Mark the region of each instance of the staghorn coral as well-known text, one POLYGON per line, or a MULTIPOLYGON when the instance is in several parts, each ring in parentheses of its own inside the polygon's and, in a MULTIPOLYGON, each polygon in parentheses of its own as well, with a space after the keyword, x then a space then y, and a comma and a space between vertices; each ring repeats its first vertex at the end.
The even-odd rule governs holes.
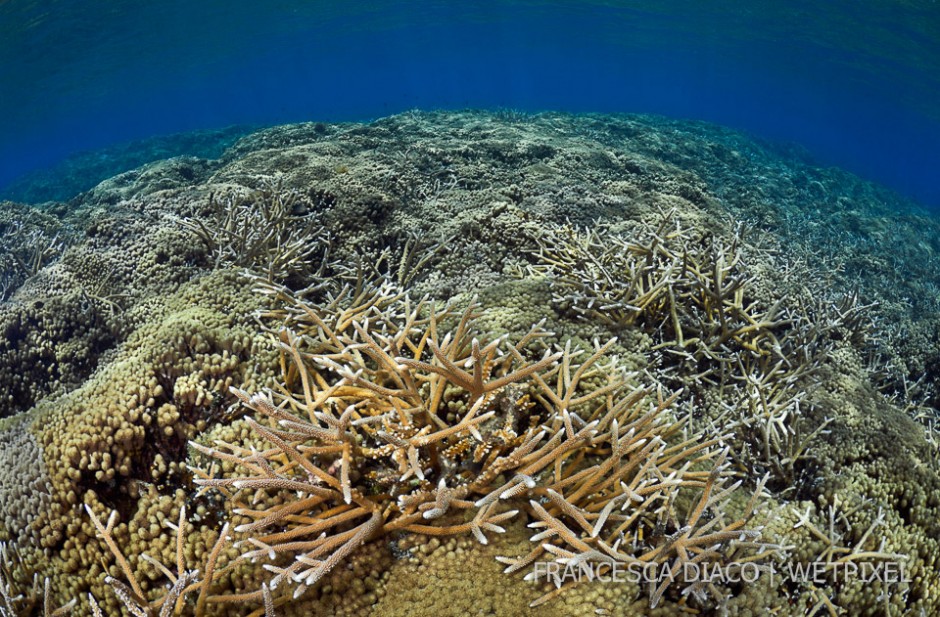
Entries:
MULTIPOLYGON (((3 476, 4 518, 0 523, 2 537, 14 539, 20 564, 13 573, 15 587, 26 590, 34 574, 50 578, 53 601, 62 604, 77 598, 84 606, 90 589, 107 615, 120 613, 117 603, 101 576, 108 549, 94 541, 96 530, 83 511, 86 504, 104 521, 112 509, 120 515, 112 531, 148 593, 163 583, 137 555, 145 552, 167 562, 163 547, 163 529, 159 522, 184 505, 188 472, 184 464, 187 439, 224 418, 228 386, 250 387, 255 378, 263 383, 267 355, 260 350, 252 354, 258 365, 247 363, 246 358, 256 342, 254 328, 248 325, 255 298, 240 291, 240 277, 232 272, 217 272, 204 277, 174 295, 147 306, 150 319, 86 384, 15 419, 27 434, 13 443, 24 445, 33 439, 43 464, 21 459, 29 472, 3 476), (45 468, 47 477, 32 479, 45 468)), ((217 538, 205 503, 190 504, 195 519, 185 547, 189 560, 209 549, 217 538)), ((2 458, 25 455, 4 448, 2 458)), ((4 446, 17 432, 4 430, 4 446)))
MULTIPOLYGON (((211 550, 202 573, 196 569, 187 570, 185 566, 186 560, 184 549, 187 524, 185 507, 180 507, 177 524, 167 522, 166 526, 176 532, 175 545, 175 572, 156 559, 145 553, 140 556, 169 579, 169 586, 161 596, 152 602, 148 601, 142 588, 128 562, 112 536, 112 530, 117 519, 117 511, 112 511, 109 515, 106 524, 102 523, 87 504, 86 510, 94 525, 99 538, 104 541, 117 563, 126 583, 110 575, 105 578, 105 582, 112 587, 115 595, 132 615, 147 617, 168 617, 180 613, 187 594, 193 591, 198 593, 195 611, 198 616, 204 614, 209 586, 215 574, 214 568, 220 552, 228 538, 227 525, 220 531, 219 536, 211 550)), ((91 607, 97 608, 97 602, 90 594, 89 600, 91 607)))
POLYGON ((193 264, 201 254, 186 234, 168 224, 173 218, 164 211, 141 215, 129 203, 108 211, 76 211, 63 218, 60 228, 74 230, 70 236, 73 242, 60 258, 23 282, 15 295, 0 305, 0 417, 26 411, 46 397, 61 394, 75 388, 89 378, 106 352, 113 349, 149 317, 147 300, 169 295, 197 272, 193 264))
POLYGON ((243 195, 232 194, 222 199, 211 193, 201 216, 183 219, 183 225, 204 244, 213 268, 242 267, 264 275, 268 281, 285 281, 293 277, 309 276, 316 272, 321 259, 311 262, 314 255, 324 251, 327 238, 313 210, 314 206, 307 198, 296 191, 285 191, 272 184, 243 195))
POLYGON ((13 573, 15 569, 23 569, 21 561, 13 548, 5 542, 0 542, 0 617, 15 617, 28 614, 38 614, 39 610, 44 617, 64 617, 71 614, 78 601, 74 599, 55 609, 52 600, 50 578, 45 578, 41 584, 38 574, 33 576, 32 583, 28 589, 21 593, 17 593, 15 586, 15 577, 13 573))
POLYGON ((792 299, 776 298, 770 305, 762 299, 747 261, 760 261, 759 248, 746 244, 740 226, 727 243, 684 226, 673 211, 661 213, 656 224, 638 225, 627 237, 604 225, 584 231, 570 227, 547 228, 538 239, 539 249, 533 252, 533 263, 517 274, 549 278, 558 310, 570 311, 582 319, 605 323, 611 330, 643 329, 653 337, 651 351, 656 352, 657 378, 675 387, 685 387, 717 401, 705 425, 726 426, 742 444, 735 448, 734 457, 753 474, 771 473, 779 487, 793 486, 799 480, 810 443, 824 432, 829 420, 806 414, 812 407, 813 376, 840 339, 861 347, 867 331, 866 310, 853 294, 831 303, 815 289, 804 289, 792 299))
POLYGON ((26 279, 33 276, 58 259, 73 240, 74 230, 53 215, 40 209, 21 206, 8 202, 0 202, 0 302, 9 298, 26 279))
MULTIPOLYGON (((260 416, 245 422, 268 445, 262 449, 218 442, 211 447, 193 442, 195 450, 234 470, 217 478, 220 467, 211 465, 196 483, 219 491, 238 506, 232 510, 243 523, 233 527, 252 548, 241 557, 262 562, 274 574, 269 583, 278 605, 299 597, 369 539, 400 532, 439 535, 472 534, 482 545, 523 509, 541 532, 531 538, 537 544, 524 556, 504 559, 509 573, 523 570, 539 559, 664 563, 676 575, 684 563, 721 562, 760 534, 747 528, 756 500, 737 519, 727 518, 721 507, 741 482, 728 486, 727 452, 717 449, 720 439, 682 433, 684 421, 668 416, 674 397, 649 400, 649 391, 631 389, 615 363, 603 358, 611 343, 598 347, 579 365, 572 347, 528 361, 529 349, 545 334, 536 327, 514 345, 497 339, 484 345, 471 335, 477 309, 467 308, 447 335, 442 326, 452 315, 406 299, 393 301, 377 292, 363 304, 325 310, 296 302, 284 311, 285 321, 301 331, 280 330, 282 378, 274 392, 253 394, 235 390, 244 405, 260 416), (288 582, 296 585, 292 592, 281 591, 288 582)), ((686 590, 703 603, 725 596, 719 589, 693 586, 686 590)), ((652 589, 649 602, 655 607, 668 584, 652 589)), ((231 601, 260 600, 262 591, 233 597, 231 601)), ((539 605, 555 595, 550 593, 532 604, 539 605)))

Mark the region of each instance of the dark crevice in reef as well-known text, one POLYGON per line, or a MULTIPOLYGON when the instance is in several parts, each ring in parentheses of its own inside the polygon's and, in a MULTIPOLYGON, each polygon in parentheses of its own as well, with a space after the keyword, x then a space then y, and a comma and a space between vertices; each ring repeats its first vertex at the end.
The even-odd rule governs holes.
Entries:
POLYGON ((100 314, 75 294, 32 301, 24 306, 9 302, 0 307, 0 381, 0 400, 4 403, 0 411, 0 418, 26 410, 49 394, 66 392, 82 383, 96 368, 101 354, 115 346, 117 338, 100 314))

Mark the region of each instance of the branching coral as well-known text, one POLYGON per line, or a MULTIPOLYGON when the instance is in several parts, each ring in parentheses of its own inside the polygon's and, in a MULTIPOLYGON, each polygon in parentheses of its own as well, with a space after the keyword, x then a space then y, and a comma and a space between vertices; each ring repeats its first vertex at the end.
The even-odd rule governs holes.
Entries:
MULTIPOLYGON (((233 528, 251 548, 241 557, 264 562, 278 604, 300 596, 372 537, 402 533, 437 535, 471 534, 482 543, 523 511, 538 531, 529 554, 506 559, 508 573, 521 570, 542 559, 654 563, 678 572, 684 562, 720 563, 750 546, 760 533, 747 527, 762 489, 759 485, 750 506, 733 518, 724 508, 736 488, 719 435, 708 437, 686 431, 686 420, 671 415, 674 398, 631 387, 627 376, 607 354, 614 341, 599 345, 582 361, 569 343, 562 351, 535 353, 546 333, 537 324, 515 344, 501 338, 483 343, 473 335, 477 308, 472 306, 461 314, 378 292, 351 294, 362 302, 351 305, 335 300, 317 308, 280 291, 288 306, 267 315, 280 317, 281 379, 275 390, 253 394, 233 390, 255 417, 245 422, 269 446, 263 450, 231 443, 191 444, 213 464, 195 482, 226 495, 242 522, 233 528)), ((703 603, 722 592, 690 584, 688 591, 703 603)), ((232 597, 231 601, 262 601, 263 591, 232 597)), ((651 590, 650 599, 655 606, 666 590, 665 584, 651 590)))
POLYGON ((14 576, 12 572, 18 560, 15 549, 11 548, 8 544, 0 541, 0 617, 16 617, 28 614, 39 614, 40 610, 43 617, 64 617, 70 614, 78 601, 74 599, 58 608, 53 608, 50 587, 50 578, 44 578, 41 584, 39 574, 34 575, 29 589, 24 593, 18 593, 15 589, 14 576))
POLYGON ((821 522, 812 505, 793 509, 787 516, 793 519, 792 530, 805 534, 818 552, 809 554, 821 570, 826 573, 824 587, 820 585, 822 576, 816 577, 812 583, 806 580, 795 580, 790 582, 809 589, 809 595, 817 601, 810 614, 822 613, 824 608, 830 614, 839 614, 843 611, 829 595, 838 596, 849 591, 851 587, 868 583, 880 588, 879 604, 883 614, 889 615, 893 613, 891 605, 900 597, 902 606, 906 605, 906 597, 909 591, 907 576, 904 569, 910 559, 909 555, 888 551, 888 538, 875 531, 885 525, 885 512, 879 508, 876 515, 871 516, 871 504, 866 499, 854 504, 829 505, 821 522), (890 574, 865 580, 864 575, 857 578, 841 575, 848 569, 865 566, 873 570, 877 570, 878 564, 885 564, 897 570, 896 575, 890 574), (849 517, 856 518, 860 512, 867 523, 863 526, 853 525, 849 517))
POLYGON ((797 463, 806 458, 809 442, 824 431, 827 420, 807 423, 807 389, 812 387, 812 378, 838 339, 847 338, 859 345, 866 335, 866 309, 853 294, 834 302, 805 289, 789 302, 762 303, 756 296, 740 227, 726 240, 710 238, 683 226, 672 212, 664 212, 656 225, 642 225, 628 238, 604 226, 584 231, 569 226, 545 229, 525 275, 545 276, 551 279, 556 307, 618 330, 635 327, 650 334, 659 379, 671 387, 687 387, 697 394, 716 393, 720 409, 711 420, 735 431, 744 444, 735 448, 734 457, 753 474, 769 471, 780 486, 792 486, 798 475, 797 463))
POLYGON ((739 351, 748 351, 760 356, 779 353, 778 333, 792 322, 778 304, 762 308, 758 302, 748 300, 745 293, 751 281, 742 265, 742 241, 740 229, 727 244, 716 238, 710 239, 682 226, 670 213, 664 213, 656 226, 643 226, 629 239, 609 229, 601 227, 582 231, 569 226, 547 229, 539 240, 540 249, 533 255, 535 263, 527 269, 529 274, 550 276, 556 289, 555 301, 561 308, 618 329, 637 325, 655 333, 657 348, 680 350, 699 360, 703 358, 719 360, 702 378, 723 379, 727 362, 720 362, 739 351))
POLYGON ((57 260, 62 255, 71 240, 67 232, 57 233, 50 222, 46 221, 39 215, 29 211, 14 212, 22 217, 6 221, 0 219, 0 301, 7 299, 24 280, 38 273, 41 269, 57 260))
POLYGON ((270 281, 284 281, 291 277, 307 275, 316 272, 321 261, 313 258, 326 250, 327 236, 321 227, 309 198, 296 191, 286 191, 272 184, 243 195, 233 194, 223 197, 211 194, 202 216, 184 219, 181 223, 205 246, 214 268, 234 266, 243 267, 262 275, 270 281))
MULTIPOLYGON (((197 568, 187 569, 184 548, 187 523, 185 508, 180 507, 178 520, 175 524, 165 521, 165 525, 175 531, 175 572, 156 559, 144 553, 139 557, 167 578, 170 584, 152 599, 147 596, 112 534, 117 518, 117 511, 112 511, 104 525, 99 519, 87 504, 85 508, 92 521, 99 537, 108 548, 115 560, 123 580, 107 575, 105 581, 112 589, 123 606, 135 617, 168 617, 181 614, 186 597, 190 593, 197 593, 193 615, 205 616, 207 603, 210 598, 209 589, 213 582, 224 573, 215 568, 221 549, 229 539, 227 525, 223 527, 203 566, 202 572, 197 568)), ((97 609, 97 601, 89 593, 89 602, 93 610, 97 609)))

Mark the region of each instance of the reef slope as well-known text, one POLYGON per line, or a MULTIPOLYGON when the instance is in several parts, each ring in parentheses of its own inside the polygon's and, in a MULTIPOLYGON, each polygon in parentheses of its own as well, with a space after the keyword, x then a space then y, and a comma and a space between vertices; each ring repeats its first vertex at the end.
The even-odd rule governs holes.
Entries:
POLYGON ((0 613, 35 614, 76 601, 86 613, 94 600, 108 616, 134 606, 145 613, 244 615, 288 615, 505 615, 778 614, 938 614, 940 447, 935 427, 940 369, 940 221, 879 187, 719 127, 641 116, 502 113, 410 112, 364 124, 307 123, 263 129, 240 138, 217 159, 172 158, 122 173, 65 202, 0 205, 0 592, 0 613), (532 563, 512 561, 537 549, 539 560, 637 560, 669 567, 696 559, 726 566, 752 559, 764 572, 757 583, 676 581, 668 586, 594 582, 563 588, 523 580, 532 563), (903 563, 905 581, 868 581, 840 574, 839 565, 903 563), (791 563, 828 563, 821 583, 775 576, 791 563), (552 464, 537 465, 524 454, 544 446, 552 464))

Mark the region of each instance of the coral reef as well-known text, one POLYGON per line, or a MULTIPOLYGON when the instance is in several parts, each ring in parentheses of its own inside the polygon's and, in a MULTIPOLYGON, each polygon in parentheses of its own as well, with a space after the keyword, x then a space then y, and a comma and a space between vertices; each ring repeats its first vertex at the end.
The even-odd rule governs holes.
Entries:
POLYGON ((213 161, 184 156, 123 173, 64 203, 0 205, 0 352, 0 614, 266 615, 571 614, 934 614, 940 611, 937 511, 940 506, 940 437, 937 431, 936 258, 940 226, 935 218, 864 182, 707 125, 639 116, 410 112, 366 124, 297 124, 247 133, 213 161), (607 568, 648 564, 675 575, 651 584, 560 581, 544 575, 543 566, 607 568), (758 580, 705 582, 682 577, 687 564, 757 569, 758 580), (904 580, 870 582, 838 575, 847 565, 904 566, 904 580), (822 564, 821 580, 769 575, 791 564, 822 564))
POLYGON ((9 298, 26 279, 37 274, 44 268, 59 258, 69 242, 71 233, 57 218, 35 209, 23 207, 11 202, 2 202, 0 206, 0 302, 9 298))

